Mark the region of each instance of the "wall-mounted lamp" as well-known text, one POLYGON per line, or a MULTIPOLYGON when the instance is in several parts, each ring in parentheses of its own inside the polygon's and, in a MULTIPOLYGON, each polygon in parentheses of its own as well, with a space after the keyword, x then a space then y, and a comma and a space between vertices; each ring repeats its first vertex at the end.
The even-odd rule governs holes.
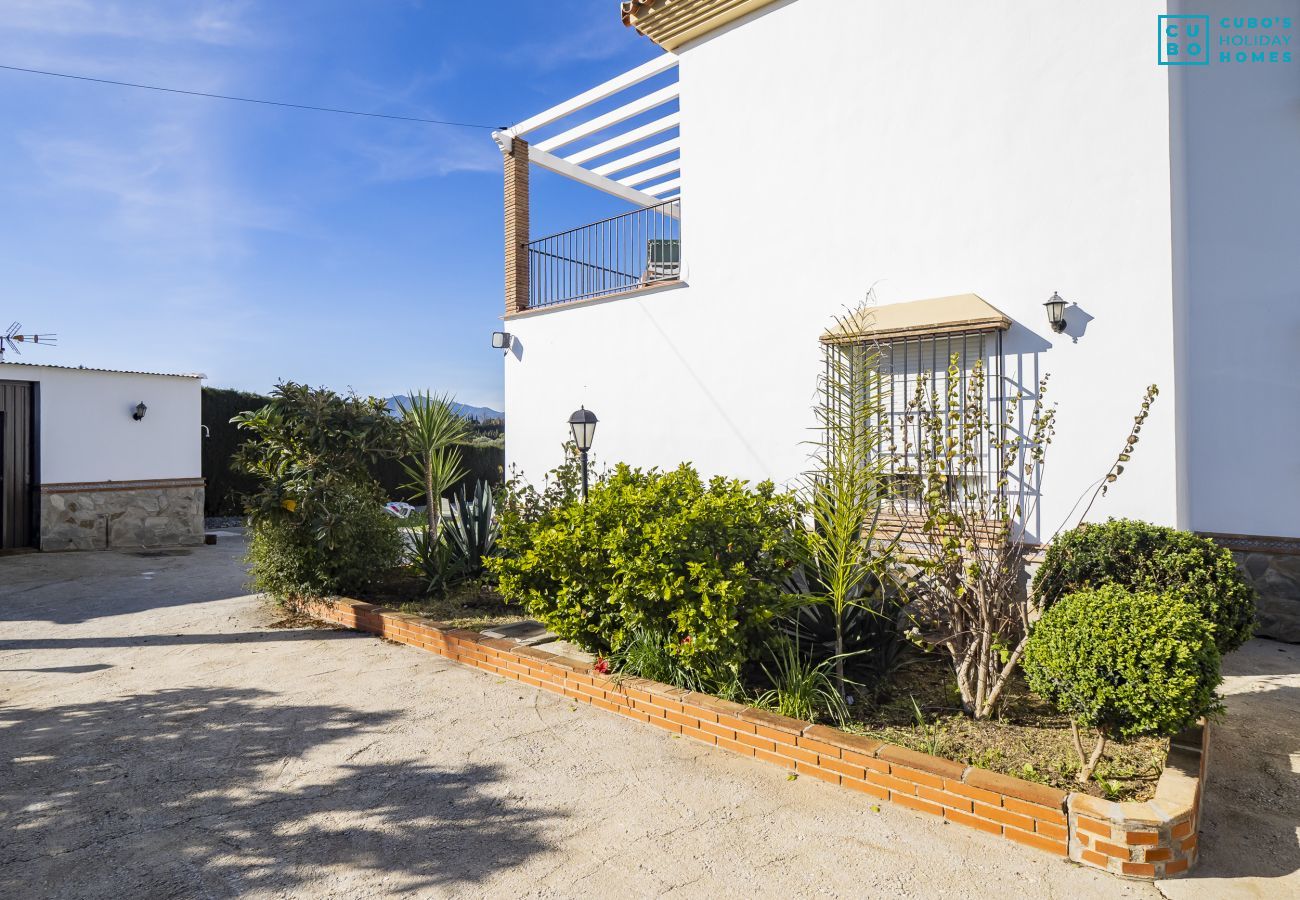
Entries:
POLYGON ((1055 333, 1062 333, 1067 325, 1064 313, 1066 302, 1055 291, 1050 299, 1044 303, 1050 326, 1055 333))
POLYGON ((145 417, 147 410, 147 406, 142 400, 135 408, 132 418, 137 421, 141 420, 145 417))
POLYGON ((512 334, 505 332, 492 332, 492 348, 506 350, 510 348, 512 341, 512 334))

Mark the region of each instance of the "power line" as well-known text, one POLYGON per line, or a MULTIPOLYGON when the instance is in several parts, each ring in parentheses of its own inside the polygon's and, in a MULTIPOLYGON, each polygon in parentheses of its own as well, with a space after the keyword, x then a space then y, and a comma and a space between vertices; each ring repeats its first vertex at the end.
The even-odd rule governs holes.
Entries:
POLYGON ((0 64, 0 69, 46 76, 198 97, 321 112, 437 125, 495 130, 508 127, 386 114, 268 100, 165 87, 57 72, 40 70, 0 64))

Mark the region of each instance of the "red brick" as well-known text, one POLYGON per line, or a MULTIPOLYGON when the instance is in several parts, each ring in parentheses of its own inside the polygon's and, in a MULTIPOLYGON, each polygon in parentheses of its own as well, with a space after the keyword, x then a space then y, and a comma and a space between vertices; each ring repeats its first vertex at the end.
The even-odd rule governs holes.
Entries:
POLYGON ((1125 834, 1125 842, 1130 845, 1155 845, 1159 843, 1159 836, 1157 832, 1135 831, 1130 831, 1125 834))
POLYGON ((979 788, 975 788, 965 784, 959 780, 953 779, 943 779, 943 785, 944 789, 956 794, 996 806, 1001 806, 1002 795, 979 788))
POLYGON ((1047 821, 1062 825, 1068 823, 1062 808, 1052 808, 1028 802, 1009 796, 1003 798, 1002 804, 1004 808, 1029 816, 1035 819, 1047 821))
POLYGON ((840 755, 840 748, 830 744, 808 737, 800 736, 797 740, 797 745, 817 753, 822 756, 837 759, 840 755))
POLYGON ((896 764, 891 759, 890 764, 890 775, 918 784, 941 790, 944 783, 944 778, 931 773, 896 764))
POLYGON ((873 756, 847 749, 841 749, 841 757, 844 761, 883 773, 889 773, 889 763, 877 759, 873 756))
POLYGON ((700 724, 701 729, 715 736, 734 740, 736 735, 735 731, 731 729, 713 722, 702 722, 700 724))
POLYGON ((1097 834, 1109 839, 1112 833, 1111 826, 1107 823, 1087 818, 1081 816, 1076 818, 1076 824, 1079 829, 1097 834))
POLYGON ((717 740, 717 736, 698 728, 683 726, 681 733, 685 736, 691 737, 695 739, 711 745, 715 745, 717 740))
POLYGON ((762 725, 756 725, 756 734, 769 739, 776 743, 790 745, 794 745, 796 741, 796 735, 775 729, 762 725))
POLYGON ((1174 826, 1171 833, 1172 837, 1176 839, 1182 838, 1192 833, 1193 829, 1193 822, 1189 819, 1174 826))
POLYGON ((1198 841, 1197 835, 1194 834, 1180 842, 1179 847, 1180 852, 1185 854, 1197 847, 1198 841))
POLYGON ((592 698, 591 703, 592 705, 604 710, 611 712, 618 712, 619 708, 614 704, 602 699, 592 698))
POLYGON ((754 748, 730 739, 719 737, 717 740, 717 746, 724 749, 746 756, 754 756, 754 748))
POLYGON ((796 765, 795 761, 779 754, 756 748, 754 752, 755 757, 769 763, 775 764, 784 768, 793 769, 796 765))
POLYGON ((973 810, 976 815, 1002 824, 1031 832, 1034 830, 1034 820, 1028 817, 1008 811, 1003 808, 976 802, 973 810))
POLYGON ((1112 857, 1126 860, 1130 858, 1130 849, 1126 846, 1104 841, 1095 841, 1095 849, 1112 857))
POLYGON ((912 770, 920 771, 932 776, 933 781, 922 782, 941 789, 943 777, 960 780, 967 768, 965 764, 956 762, 905 748, 887 744, 881 747, 877 753, 877 758, 888 761, 891 765, 891 770, 897 764, 912 770))
POLYGON ((787 734, 792 738, 802 733, 809 723, 769 711, 750 707, 735 713, 736 718, 753 723, 756 727, 763 727, 787 734))
POLYGON ((1063 857, 1068 856, 1068 847, 1065 842, 1051 840, 1042 835, 1024 831, 1011 827, 1005 827, 1003 831, 1004 835, 1019 843, 1050 853, 1063 857))
POLYGON ((677 723, 671 722, 666 719, 652 717, 649 720, 652 725, 659 727, 674 733, 681 734, 681 726, 677 723))
POLYGON ((1050 839, 1064 841, 1068 839, 1068 830, 1066 826, 1059 825, 1052 823, 1036 820, 1035 824, 1037 833, 1042 834, 1050 839))
POLYGON ((618 712, 627 717, 646 724, 650 721, 650 717, 643 712, 629 707, 620 707, 618 712))
POLYGON ((684 726, 694 728, 698 728, 700 723, 698 718, 680 713, 670 711, 666 713, 665 718, 684 726))
POLYGON ((742 743, 771 752, 775 751, 776 747, 776 743, 767 739, 753 734, 741 733, 737 733, 736 739, 742 743))
POLYGON ((727 715, 718 715, 718 723, 739 733, 747 733, 751 734, 755 733, 755 724, 727 715))
POLYGON ((887 789, 856 778, 846 777, 842 777, 841 782, 842 786, 865 793, 882 800, 888 800, 890 797, 890 793, 887 789))
POLYGON ((1093 865, 1104 869, 1108 869, 1110 862, 1109 858, 1101 854, 1091 850, 1082 850, 1081 857, 1082 860, 1093 865))
POLYGON ((1155 869, 1154 865, 1146 863, 1128 862, 1123 862, 1121 868, 1123 874, 1144 877, 1154 877, 1155 873, 1155 869))
POLYGON ((916 792, 919 797, 968 813, 972 811, 972 801, 954 794, 920 785, 916 792))
POLYGON ((894 793, 891 797, 892 802, 919 811, 941 816, 943 815, 943 808, 938 805, 907 794, 899 793, 894 793))
POLYGON ((873 771, 867 771, 865 780, 875 785, 889 789, 894 795, 914 795, 917 787, 915 784, 873 771))
POLYGON ((798 763, 796 769, 801 774, 806 774, 837 785, 840 783, 841 777, 838 773, 828 771, 815 766, 811 766, 803 763, 798 763))
POLYGON ((791 746, 781 745, 780 752, 784 755, 798 761, 814 765, 819 764, 821 757, 817 754, 809 750, 795 746, 791 746))
POLYGON ((966 774, 963 780, 966 784, 1054 809, 1062 809, 1067 797, 1067 793, 1051 787, 972 767, 966 774))
POLYGON ((1146 850, 1143 856, 1145 862, 1153 863, 1167 861, 1173 859, 1173 852, 1171 848, 1167 847, 1156 847, 1146 850))
POLYGON ((846 763, 841 760, 829 758, 822 758, 819 763, 821 767, 831 770, 852 778, 864 779, 867 771, 861 766, 854 765, 846 763))
POLYGON ((944 817, 965 826, 974 828, 994 834, 1002 834, 1002 825, 953 809, 949 808, 944 810, 944 817))
POLYGON ((1187 858, 1169 861, 1165 866, 1165 875, 1170 876, 1178 874, 1184 871, 1189 867, 1190 861, 1187 858))

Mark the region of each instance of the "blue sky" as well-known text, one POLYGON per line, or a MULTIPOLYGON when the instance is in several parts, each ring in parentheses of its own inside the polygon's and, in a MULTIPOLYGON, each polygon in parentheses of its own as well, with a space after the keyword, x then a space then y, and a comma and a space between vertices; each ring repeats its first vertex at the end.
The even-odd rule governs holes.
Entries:
MULTIPOLYGON (((502 307, 501 157, 487 132, 268 108, 0 71, 0 318, 60 336, 57 348, 27 348, 20 361, 206 373, 211 385, 265 391, 282 378, 383 395, 421 388, 454 392, 462 402, 502 407, 502 357, 488 345, 502 307)), ((168 2, 164 0, 0 0, 0 64, 197 90, 422 117, 510 124, 655 56, 657 48, 620 24, 617 0, 284 2, 168 2)), ((534 235, 593 221, 618 207, 597 192, 534 171, 534 235)))

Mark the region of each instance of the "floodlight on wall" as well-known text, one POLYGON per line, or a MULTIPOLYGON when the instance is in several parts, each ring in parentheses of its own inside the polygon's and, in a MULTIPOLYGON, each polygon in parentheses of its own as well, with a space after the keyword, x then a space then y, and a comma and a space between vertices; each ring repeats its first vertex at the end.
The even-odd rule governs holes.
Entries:
POLYGON ((1062 333, 1067 325, 1064 313, 1066 302, 1055 291, 1050 299, 1044 303, 1050 326, 1055 333, 1062 333))
POLYGON ((588 491, 588 453, 594 439, 594 434, 598 420, 594 412, 586 410, 584 406, 572 414, 569 419, 572 436, 580 455, 582 478, 582 500, 586 502, 588 491))
POLYGON ((493 349, 509 350, 512 342, 512 334, 505 332, 493 332, 491 345, 493 349))
POLYGON ((132 417, 136 421, 140 421, 145 417, 147 410, 147 405, 142 401, 136 405, 132 417))

